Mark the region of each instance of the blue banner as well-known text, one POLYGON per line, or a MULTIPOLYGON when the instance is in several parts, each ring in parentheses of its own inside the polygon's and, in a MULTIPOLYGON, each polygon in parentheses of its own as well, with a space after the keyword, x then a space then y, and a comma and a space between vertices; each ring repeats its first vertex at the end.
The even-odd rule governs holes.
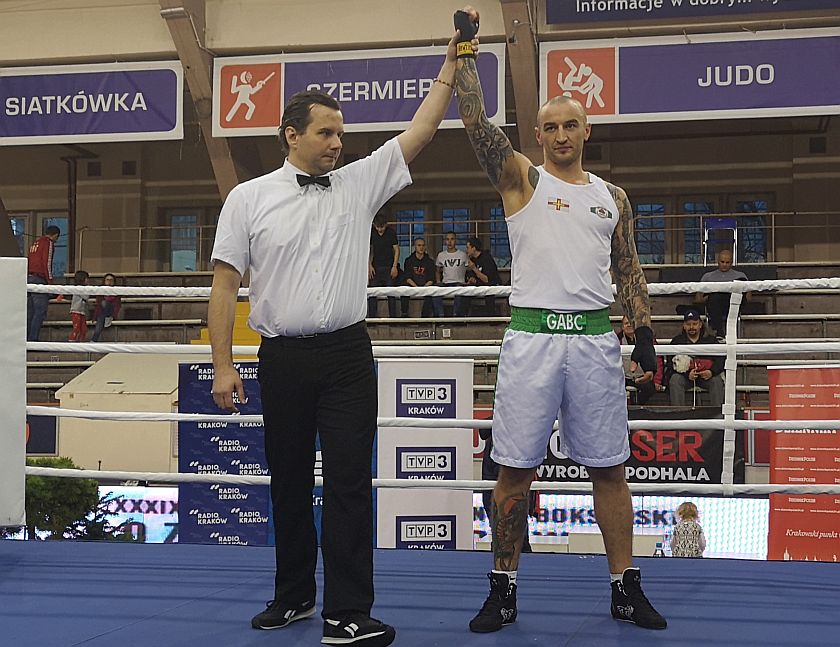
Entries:
POLYGON ((132 141, 183 138, 182 115, 183 77, 180 62, 163 63, 131 63, 30 68, 0 68, 0 144, 37 144, 132 141))
POLYGON ((635 21, 655 22, 661 20, 685 19, 701 17, 723 17, 753 15, 757 19, 765 19, 775 14, 808 11, 825 11, 840 8, 840 0, 546 0, 546 20, 547 24, 620 22, 635 21))

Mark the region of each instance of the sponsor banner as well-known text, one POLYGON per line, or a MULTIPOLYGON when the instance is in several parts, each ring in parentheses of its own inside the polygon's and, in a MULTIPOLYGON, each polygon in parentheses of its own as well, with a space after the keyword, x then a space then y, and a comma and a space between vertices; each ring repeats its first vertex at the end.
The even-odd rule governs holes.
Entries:
MULTIPOLYGON (((765 498, 646 496, 632 496, 634 532, 659 531, 663 535, 666 554, 670 551, 670 534, 676 521, 676 510, 684 501, 691 501, 698 507, 700 521, 707 539, 707 546, 704 556, 746 559, 766 559, 769 501, 765 498)), ((598 532, 592 495, 579 494, 540 494, 536 514, 529 518, 529 531, 532 536, 554 538, 561 544, 560 538, 577 531, 598 532)), ((491 530, 480 493, 474 495, 474 535, 477 541, 489 541, 491 530)))
POLYGON ((26 454, 29 456, 57 456, 57 417, 26 415, 26 454))
POLYGON ((456 546, 457 515, 426 515, 408 516, 396 515, 396 531, 395 548, 407 549, 455 550, 456 546))
POLYGON ((179 139, 183 137, 183 74, 180 62, 126 63, 0 69, 0 145, 14 145, 84 143, 179 139))
POLYGON ((396 380, 396 417, 445 418, 456 418, 456 379, 435 379, 410 378, 396 380))
MULTIPOLYGON (((770 524, 768 544, 768 559, 836 562, 840 556, 840 497, 833 495, 771 495, 770 524)), ((776 484, 840 484, 840 421, 837 429, 777 430, 771 434, 770 482, 776 484)), ((820 367, 768 367, 771 419, 778 420, 840 419, 840 365, 820 367)))
POLYGON ((107 521, 113 526, 121 526, 130 533, 131 539, 138 543, 178 543, 178 487, 110 486, 99 486, 99 496, 108 498, 107 509, 110 514, 107 521))
MULTIPOLYGON (((631 456, 625 464, 627 480, 633 483, 665 483, 676 482, 721 483, 723 451, 723 430, 648 430, 640 429, 629 432, 631 456)), ((558 447, 559 436, 556 430, 551 436, 545 460, 537 469, 537 480, 548 481, 581 482, 590 480, 588 470, 565 456, 558 447)), ((659 420, 694 418, 707 419, 715 417, 720 411, 712 407, 698 407, 689 411, 665 408, 635 409, 630 412, 631 419, 659 420)))
MULTIPOLYGON (((269 490, 267 486, 243 485, 233 487, 220 484, 184 483, 178 486, 181 504, 180 527, 180 541, 186 543, 223 543, 261 545, 269 544, 269 490)), ((231 416, 231 422, 179 422, 179 472, 211 474, 269 475, 265 459, 262 424, 236 422, 235 416, 231 416)), ((179 412, 217 414, 221 412, 212 400, 213 367, 211 363, 181 363, 179 367, 179 412)), ((235 399, 242 415, 261 414, 260 390, 257 381, 257 362, 235 363, 243 382, 247 399, 242 403, 235 399)))
POLYGON ((540 92, 542 101, 562 95, 578 99, 586 108, 592 122, 606 123, 727 118, 827 115, 840 113, 840 85, 825 82, 834 76, 833 61, 840 59, 840 29, 813 29, 753 33, 692 35, 688 43, 684 37, 664 37, 543 43, 540 47, 540 92))
POLYGON ((457 447, 396 447, 396 478, 403 479, 450 480, 455 480, 457 461, 457 447))
MULTIPOLYGON (((214 64, 213 135, 217 137, 276 135, 280 124, 282 108, 294 93, 306 90, 322 90, 340 102, 346 131, 402 130, 407 127, 420 104, 432 86, 445 57, 446 47, 390 49, 224 58, 216 58, 214 64)), ((504 85, 505 49, 503 44, 484 44, 477 63, 485 99, 488 118, 494 123, 501 124, 505 121, 504 85)), ((453 101, 440 127, 462 128, 457 109, 457 103, 453 101)))
POLYGON ((699 17, 722 18, 747 16, 751 19, 763 19, 772 18, 779 14, 806 11, 823 11, 840 9, 839 0, 546 0, 546 23, 550 24, 619 22, 624 23, 631 21, 655 22, 662 20, 685 20, 699 17))

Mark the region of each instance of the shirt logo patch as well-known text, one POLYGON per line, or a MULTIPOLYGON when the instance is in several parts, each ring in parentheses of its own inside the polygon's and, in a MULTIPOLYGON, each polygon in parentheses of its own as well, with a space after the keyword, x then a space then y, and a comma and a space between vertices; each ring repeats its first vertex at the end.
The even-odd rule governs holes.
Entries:
POLYGON ((599 218, 606 219, 613 219, 613 214, 609 210, 600 206, 595 207, 591 207, 590 210, 591 213, 598 216, 599 218))
POLYGON ((558 211, 561 211, 570 207, 569 203, 563 201, 562 198, 557 198, 548 201, 548 206, 553 208, 558 211))

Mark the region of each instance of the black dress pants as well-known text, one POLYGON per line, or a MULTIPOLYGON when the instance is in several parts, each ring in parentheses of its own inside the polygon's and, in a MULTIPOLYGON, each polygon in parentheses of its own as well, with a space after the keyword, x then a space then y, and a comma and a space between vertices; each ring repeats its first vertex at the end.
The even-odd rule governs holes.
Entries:
POLYGON ((316 432, 320 437, 324 482, 321 545, 324 568, 324 617, 335 617, 346 611, 359 611, 369 615, 373 602, 373 563, 372 446, 376 432, 377 388, 370 338, 363 322, 332 333, 300 338, 278 337, 263 339, 259 352, 259 375, 264 419, 266 456, 271 475, 271 494, 276 546, 275 599, 293 606, 316 598, 315 570, 317 559, 317 541, 312 504, 316 432))

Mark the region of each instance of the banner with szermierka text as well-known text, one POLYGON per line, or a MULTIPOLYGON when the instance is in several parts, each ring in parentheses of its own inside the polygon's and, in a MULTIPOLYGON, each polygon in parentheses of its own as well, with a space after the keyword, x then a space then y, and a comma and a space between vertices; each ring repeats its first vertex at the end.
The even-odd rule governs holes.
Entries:
MULTIPOLYGON (((300 91, 319 90, 328 94, 340 103, 346 131, 389 131, 405 129, 432 86, 445 58, 446 47, 409 48, 218 58, 214 61, 213 116, 213 136, 220 137, 277 135, 283 108, 291 96, 300 91)), ((503 44, 483 44, 477 62, 488 118, 492 123, 503 124, 505 120, 504 86, 505 48, 503 44)), ((452 100, 441 127, 446 128, 462 127, 457 110, 457 102, 452 100)))
POLYGON ((70 144, 179 139, 183 138, 183 71, 179 61, 167 62, 122 63, 37 67, 0 68, 0 145, 70 144))
POLYGON ((840 0, 546 0, 546 24, 561 25, 568 23, 647 22, 668 21, 703 18, 732 18, 763 20, 780 17, 793 12, 823 12, 840 9, 840 0))
POLYGON ((840 58, 840 28, 785 30, 624 39, 553 42, 540 44, 540 102, 562 95, 581 101, 592 123, 701 120, 721 118, 785 117, 840 114, 840 84, 835 83, 837 62, 840 58))

